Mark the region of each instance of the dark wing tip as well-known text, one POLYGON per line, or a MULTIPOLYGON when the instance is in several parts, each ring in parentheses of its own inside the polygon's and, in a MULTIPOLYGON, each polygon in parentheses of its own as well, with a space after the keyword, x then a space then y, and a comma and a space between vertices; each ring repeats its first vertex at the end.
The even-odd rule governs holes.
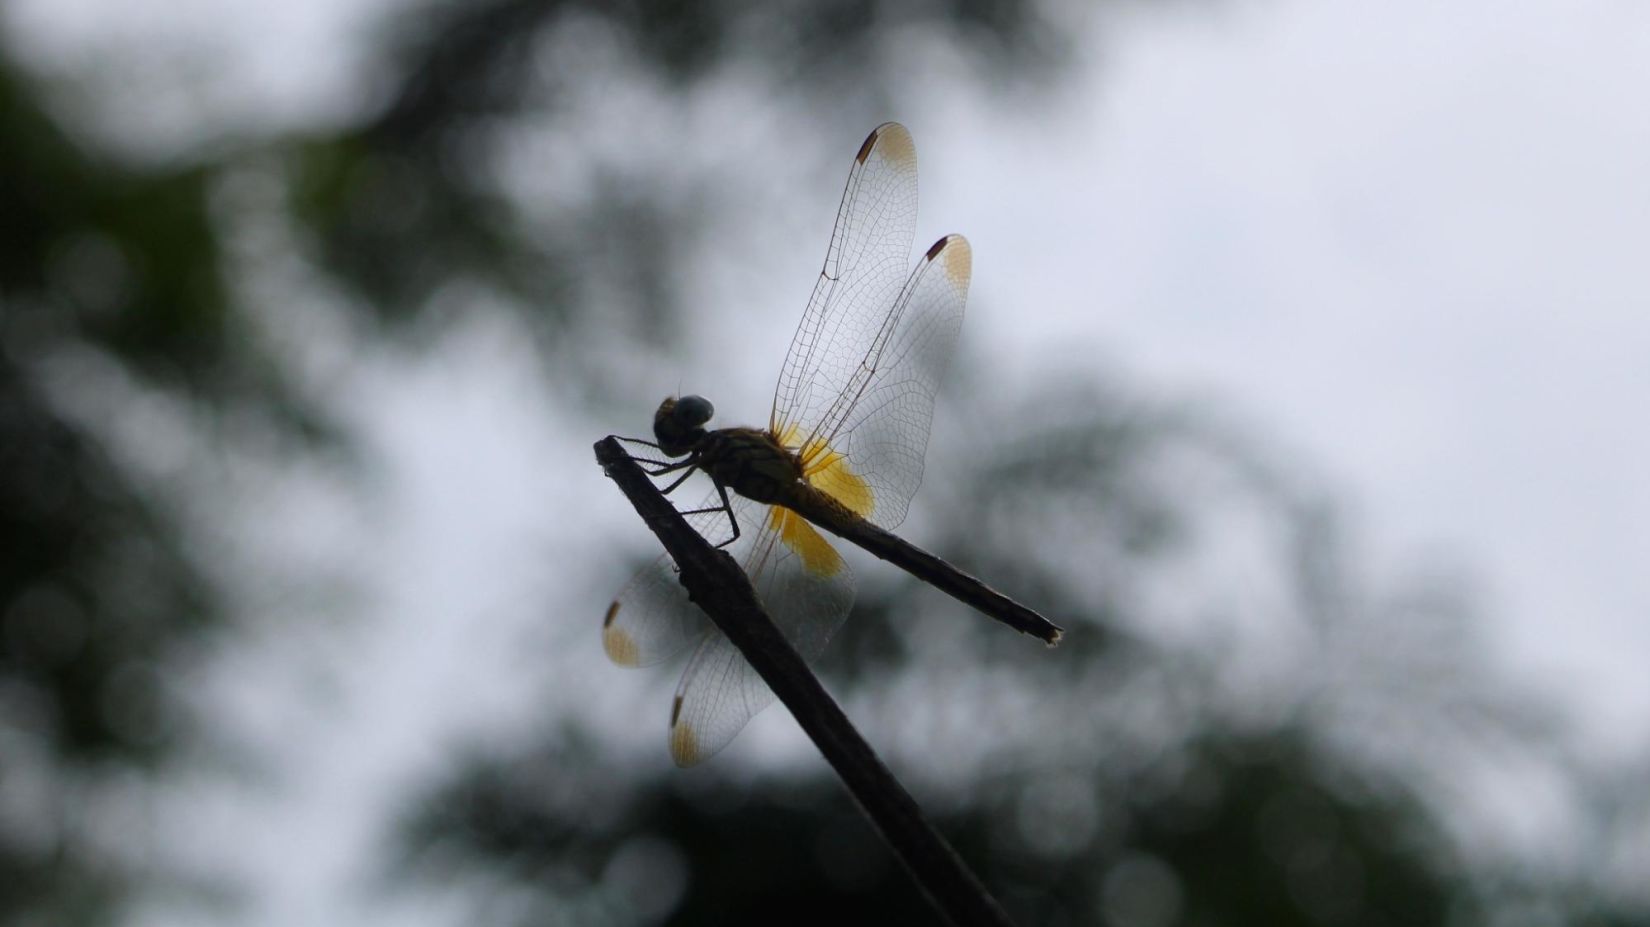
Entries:
POLYGON ((857 163, 864 163, 867 158, 874 147, 879 134, 882 130, 881 125, 878 128, 873 130, 865 139, 855 158, 857 163))
POLYGON ((868 135, 856 157, 856 162, 863 165, 872 152, 880 148, 882 156, 897 171, 914 171, 916 157, 914 143, 908 130, 898 122, 888 122, 879 126, 868 135))

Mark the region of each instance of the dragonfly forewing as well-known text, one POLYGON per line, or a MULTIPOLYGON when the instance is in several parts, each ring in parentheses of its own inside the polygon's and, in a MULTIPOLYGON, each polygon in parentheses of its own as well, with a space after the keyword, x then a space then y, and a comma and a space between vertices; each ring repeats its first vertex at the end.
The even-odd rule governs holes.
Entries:
POLYGON ((843 392, 909 273, 917 210, 917 169, 915 147, 908 130, 896 123, 883 124, 871 133, 857 153, 839 208, 826 259, 781 370, 769 424, 774 435, 793 429, 808 435, 843 392))

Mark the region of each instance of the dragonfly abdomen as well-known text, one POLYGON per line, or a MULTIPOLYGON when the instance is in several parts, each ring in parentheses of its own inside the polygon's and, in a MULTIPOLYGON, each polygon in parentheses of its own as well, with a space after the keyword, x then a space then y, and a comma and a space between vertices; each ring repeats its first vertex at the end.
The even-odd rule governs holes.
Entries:
POLYGON ((1022 632, 1037 637, 1052 646, 1058 642, 1063 630, 1035 611, 1003 595, 980 580, 930 553, 869 522, 834 497, 804 482, 792 488, 780 502, 814 524, 893 564, 977 610, 1022 632))

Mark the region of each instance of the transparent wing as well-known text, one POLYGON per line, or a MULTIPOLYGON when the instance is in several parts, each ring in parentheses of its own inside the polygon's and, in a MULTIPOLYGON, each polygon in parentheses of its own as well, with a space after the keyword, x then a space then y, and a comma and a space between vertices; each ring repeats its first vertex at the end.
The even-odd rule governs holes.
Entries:
MULTIPOLYGON (((737 503, 742 533, 734 554, 744 567, 769 615, 806 661, 817 658, 844 620, 852 604, 855 582, 847 565, 809 523, 783 508, 737 503)), ((674 762, 685 767, 704 761, 727 745, 757 712, 774 700, 771 691, 724 634, 707 622, 707 629, 680 682, 671 712, 669 745, 674 762)))
POLYGON ((855 369, 837 398, 795 441, 803 456, 807 478, 879 527, 891 530, 903 522, 911 499, 921 482, 936 393, 953 353, 962 323, 971 275, 971 248, 964 236, 949 235, 936 242, 917 264, 897 298, 883 312, 868 304, 848 307, 847 313, 876 318, 880 325, 862 349, 855 369))
POLYGON ((700 637, 708 620, 701 611, 692 605, 681 586, 672 559, 667 555, 662 555, 641 571, 609 606, 603 624, 602 639, 604 650, 612 663, 627 667, 649 666, 670 659, 700 637))
POLYGON ((781 371, 770 420, 773 434, 809 433, 842 394, 907 275, 917 212, 916 157, 910 133, 898 123, 885 123, 868 136, 858 152, 844 192, 825 262, 781 371))
MULTIPOLYGON (((689 600, 673 561, 668 555, 663 555, 639 572, 608 608, 603 625, 603 647, 609 658, 618 665, 629 667, 649 666, 668 660, 702 638, 710 624, 708 617, 689 600)), ((725 538, 730 529, 725 515, 720 512, 701 512, 687 517, 689 524, 704 537, 725 538)), ((692 508, 703 509, 720 504, 720 497, 713 489, 702 503, 692 508)), ((757 505, 735 496, 733 502, 736 514, 743 508, 757 505)))

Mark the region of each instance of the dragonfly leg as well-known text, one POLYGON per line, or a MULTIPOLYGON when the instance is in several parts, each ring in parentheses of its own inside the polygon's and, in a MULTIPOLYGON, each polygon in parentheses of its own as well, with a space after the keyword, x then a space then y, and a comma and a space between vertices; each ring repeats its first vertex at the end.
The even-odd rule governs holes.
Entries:
MULTIPOLYGON (((670 472, 688 464, 686 460, 673 461, 656 459, 652 457, 629 453, 627 448, 626 454, 632 460, 642 465, 645 472, 651 476, 655 476, 670 472)), ((625 444, 636 444, 662 451, 660 445, 651 441, 614 435, 617 440, 625 444)))
POLYGON ((667 486, 661 489, 661 494, 668 495, 683 483, 694 471, 697 467, 697 461, 691 458, 660 468, 648 475, 655 476, 661 475, 685 468, 684 472, 667 486))
POLYGON ((698 514, 710 512, 724 512, 727 516, 732 532, 730 537, 714 545, 717 548, 723 548, 737 540, 740 536, 739 526, 732 510, 726 487, 719 481, 714 483, 722 502, 720 506, 709 507, 680 513, 684 515, 698 514))
POLYGON ((727 516, 732 532, 731 537, 715 545, 719 549, 731 544, 739 538, 740 532, 736 517, 733 512, 726 487, 718 480, 715 485, 722 501, 721 509, 727 516))

